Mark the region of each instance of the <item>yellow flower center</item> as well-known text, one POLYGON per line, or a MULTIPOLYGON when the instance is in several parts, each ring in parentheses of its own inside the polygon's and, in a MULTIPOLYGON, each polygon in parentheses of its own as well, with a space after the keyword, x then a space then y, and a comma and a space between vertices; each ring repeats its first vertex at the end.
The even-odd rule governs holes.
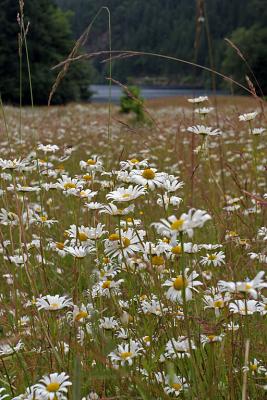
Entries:
POLYGON ((89 314, 85 311, 81 311, 76 315, 75 320, 78 321, 82 319, 87 317, 88 315, 89 314))
POLYGON ((184 220, 183 219, 179 219, 175 221, 171 224, 171 230, 180 230, 182 227, 184 223, 184 220))
POLYGON ((126 359, 132 356, 134 354, 131 352, 122 352, 120 355, 122 359, 126 359))
MULTIPOLYGON (((120 238, 119 234, 115 233, 113 234, 111 234, 108 239, 111 241, 119 241, 120 239, 120 238)), ((128 237, 123 237, 122 240, 122 245, 123 247, 127 247, 131 244, 130 239, 126 238, 128 237)))
POLYGON ((64 189, 68 190, 69 189, 75 189, 76 188, 76 184, 72 182, 69 182, 64 184, 64 189))
POLYGON ((50 305, 50 309, 58 309, 59 308, 59 304, 57 303, 51 303, 50 305))
POLYGON ((173 283, 173 286, 175 290, 179 291, 188 286, 188 282, 185 278, 184 279, 182 275, 178 275, 180 276, 177 276, 173 283))
POLYGON ((209 335, 206 337, 210 340, 208 341, 213 341, 216 337, 216 335, 209 335))
POLYGON ((214 254, 210 254, 208 257, 209 260, 214 261, 216 259, 216 255, 214 254))
POLYGON ((224 306, 224 301, 222 300, 216 300, 218 301, 214 301, 214 307, 217 308, 223 308, 224 306))
POLYGON ((115 233, 114 233, 110 235, 108 239, 111 241, 118 241, 120 239, 119 234, 115 233))
POLYGON ((142 301, 147 299, 147 295, 141 295, 140 298, 141 302, 142 301))
POLYGON ((146 180, 151 180, 155 178, 155 172, 151 169, 147 168, 149 169, 145 169, 142 174, 143 178, 148 179, 146 180))
POLYGON ((46 388, 48 392, 57 392, 60 387, 60 384, 57 382, 52 382, 48 384, 46 388))
POLYGON ((86 175, 83 175, 83 179, 87 181, 88 181, 92 180, 92 176, 88 174, 84 174, 86 175))
POLYGON ((156 255, 152 257, 152 265, 154 265, 159 266, 164 264, 164 258, 162 256, 158 256, 156 255))
POLYGON ((108 288, 109 290, 111 283, 110 279, 109 281, 108 279, 106 282, 105 280, 102 284, 102 288, 105 289, 107 289, 108 288))
POLYGON ((64 243, 58 242, 56 242, 56 248, 60 250, 63 250, 64 248, 64 243))
POLYGON ((78 237, 80 241, 84 241, 88 240, 88 235, 87 237, 86 233, 82 232, 79 232, 78 235, 78 237))
POLYGON ((96 163, 96 161, 92 159, 88 159, 87 162, 88 165, 95 165, 96 163))
POLYGON ((176 255, 179 254, 181 254, 182 250, 182 247, 179 245, 175 246, 171 249, 171 251, 172 253, 176 255))
POLYGON ((127 247, 131 244, 130 239, 129 239, 126 237, 125 236, 122 240, 123 244, 123 247, 127 247))
POLYGON ((179 391, 182 387, 182 385, 178 383, 173 383, 171 386, 173 389, 179 391))
POLYGON ((135 164, 139 163, 139 160, 134 158, 129 161, 133 164, 135 164))

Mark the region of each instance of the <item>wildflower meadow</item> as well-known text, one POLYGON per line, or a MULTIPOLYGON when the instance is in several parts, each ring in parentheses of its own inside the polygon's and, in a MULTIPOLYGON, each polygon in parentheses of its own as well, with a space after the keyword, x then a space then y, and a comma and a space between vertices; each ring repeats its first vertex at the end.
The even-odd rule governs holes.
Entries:
POLYGON ((266 134, 265 103, 257 99, 242 97, 217 98, 203 96, 162 103, 155 101, 145 105, 147 124, 133 125, 130 116, 122 116, 115 105, 71 105, 63 107, 17 108, 2 105, 0 163, 1 183, 0 242, 1 264, 0 399, 46 400, 151 399, 264 400, 267 392, 266 323, 267 306, 266 255, 267 228, 266 223, 267 190, 266 185, 266 134))

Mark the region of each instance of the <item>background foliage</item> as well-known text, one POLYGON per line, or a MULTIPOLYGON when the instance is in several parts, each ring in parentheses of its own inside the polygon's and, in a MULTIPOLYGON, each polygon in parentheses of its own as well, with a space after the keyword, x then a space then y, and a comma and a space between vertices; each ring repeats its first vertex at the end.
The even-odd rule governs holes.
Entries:
MULTIPOLYGON (((203 65, 210 65, 209 47, 207 37, 208 31, 211 41, 213 56, 212 64, 218 70, 222 70, 240 80, 244 80, 244 76, 249 70, 242 68, 243 63, 234 50, 229 48, 224 40, 225 36, 232 39, 241 48, 266 93, 267 83, 265 68, 267 58, 264 46, 266 40, 267 0, 206 0, 104 0, 57 0, 58 4, 65 10, 73 10, 72 24, 74 37, 78 37, 87 26, 101 6, 108 6, 110 10, 112 19, 112 43, 113 49, 123 49, 156 52, 174 56, 191 61, 196 61, 203 65)), ((168 76, 168 83, 181 84, 204 84, 208 77, 200 71, 195 71, 188 66, 157 59, 144 57, 116 62, 113 71, 119 79, 126 81, 128 77, 151 76, 168 76)), ((91 38, 88 43, 88 50, 108 49, 108 24, 102 16, 97 22, 94 27, 91 38)), ((103 65, 96 64, 98 71, 103 72, 103 65)))
MULTIPOLYGON (((69 20, 70 14, 62 11, 54 4, 52 0, 31 0, 25 1, 24 14, 25 28, 29 24, 28 32, 26 36, 30 63, 31 76, 33 91, 33 99, 35 104, 47 104, 49 93, 58 71, 50 71, 52 67, 67 57, 74 44, 69 20)), ((17 21, 17 14, 19 10, 19 5, 17 0, 0 0, 1 9, 0 18, 0 91, 4 102, 18 103, 20 98, 20 65, 18 39, 18 35, 20 31, 20 27, 17 21)), ((88 63, 77 63, 72 67, 56 93, 53 100, 54 103, 65 103, 69 101, 76 101, 88 99, 89 95, 90 71, 88 63)), ((29 83, 29 77, 26 57, 25 46, 23 46, 22 53, 22 100, 23 104, 30 104, 31 101, 29 83)))

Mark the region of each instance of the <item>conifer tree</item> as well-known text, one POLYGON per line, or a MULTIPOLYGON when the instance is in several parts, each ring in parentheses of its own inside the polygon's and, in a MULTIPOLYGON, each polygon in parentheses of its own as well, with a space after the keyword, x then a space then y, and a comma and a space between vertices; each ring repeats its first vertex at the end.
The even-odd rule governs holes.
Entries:
MULTIPOLYGON (((67 57, 74 45, 70 28, 70 15, 57 7, 52 0, 24 0, 24 23, 27 33, 26 38, 29 58, 34 104, 47 104, 48 96, 58 71, 51 71, 52 67, 67 57)), ((18 39, 20 28, 17 18, 18 13, 20 9, 18 0, 0 0, 1 13, 0 18, 0 90, 3 101, 15 104, 20 102, 20 81, 22 92, 22 104, 31 104, 31 99, 25 44, 23 41, 22 52, 22 72, 20 80, 20 63, 18 39)), ((59 86, 53 98, 53 103, 61 104, 71 101, 79 101, 88 99, 90 95, 89 89, 91 70, 87 62, 80 62, 72 65, 64 79, 59 86)))

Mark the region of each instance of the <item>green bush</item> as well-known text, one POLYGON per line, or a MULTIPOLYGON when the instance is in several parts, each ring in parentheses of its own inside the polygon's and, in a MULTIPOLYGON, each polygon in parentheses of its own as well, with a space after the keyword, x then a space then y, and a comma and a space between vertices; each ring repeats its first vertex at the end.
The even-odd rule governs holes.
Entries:
POLYGON ((134 113, 137 121, 144 121, 145 118, 143 109, 144 101, 140 94, 140 88, 139 88, 135 86, 129 86, 128 88, 124 90, 123 94, 120 100, 120 111, 123 113, 129 114, 130 113, 134 113))

